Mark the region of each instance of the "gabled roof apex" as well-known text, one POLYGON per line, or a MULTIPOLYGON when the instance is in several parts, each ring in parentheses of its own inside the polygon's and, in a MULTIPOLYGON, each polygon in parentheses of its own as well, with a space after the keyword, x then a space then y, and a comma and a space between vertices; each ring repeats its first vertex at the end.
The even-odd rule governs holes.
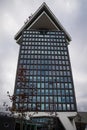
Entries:
POLYGON ((45 2, 43 2, 41 6, 38 8, 41 8, 45 6, 45 7, 49 8, 45 2))
POLYGON ((47 6, 47 5, 44 1, 41 6, 47 6))
MULTIPOLYGON (((43 13, 44 11, 46 15, 47 14, 48 17, 47 18, 49 17, 50 21, 53 21, 51 22, 50 22, 53 27, 53 25, 58 28, 58 30, 64 31, 67 39, 69 41, 71 41, 71 37, 70 36, 63 26, 61 24, 54 14, 52 12, 45 2, 42 3, 42 4, 34 14, 30 17, 29 18, 28 20, 18 32, 15 36, 15 38, 14 36, 15 40, 18 40, 22 34, 22 32, 24 29, 32 29, 32 28, 29 27, 31 27, 31 26, 35 21, 36 20, 37 20, 39 16, 40 18, 40 15, 44 14, 43 13)), ((42 17, 40 19, 40 20, 37 21, 37 25, 39 21, 40 22, 41 19, 42 17)), ((46 24, 43 20, 43 23, 45 23, 45 26, 46 24)), ((38 29, 37 28, 33 28, 33 29, 38 29)), ((36 27, 35 25, 34 27, 36 27)))

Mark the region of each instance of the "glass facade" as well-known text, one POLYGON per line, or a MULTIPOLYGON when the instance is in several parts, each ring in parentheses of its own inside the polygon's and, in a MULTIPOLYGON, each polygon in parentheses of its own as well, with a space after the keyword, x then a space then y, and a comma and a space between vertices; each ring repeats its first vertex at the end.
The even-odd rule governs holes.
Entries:
POLYGON ((69 56, 68 49, 68 44, 66 38, 66 36, 63 31, 57 31, 37 30, 39 31, 33 30, 24 30, 22 34, 22 41, 20 47, 19 57, 18 64, 16 80, 14 94, 16 95, 15 106, 16 104, 16 109, 20 109, 22 108, 26 110, 33 111, 76 111, 76 103, 75 98, 73 81, 69 56))

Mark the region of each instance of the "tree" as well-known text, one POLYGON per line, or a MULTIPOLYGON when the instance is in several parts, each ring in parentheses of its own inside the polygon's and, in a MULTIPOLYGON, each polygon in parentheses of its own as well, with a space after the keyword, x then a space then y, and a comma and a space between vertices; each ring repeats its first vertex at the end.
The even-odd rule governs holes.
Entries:
MULTIPOLYGON (((26 112, 30 112, 32 108, 26 108, 24 107, 25 99, 28 98, 29 99, 28 102, 29 103, 32 99, 28 97, 30 96, 29 95, 25 93, 20 94, 22 93, 16 94, 15 92, 15 94, 11 96, 9 93, 9 92, 8 90, 7 95, 12 103, 12 107, 9 107, 9 109, 13 115, 16 113, 18 114, 18 118, 20 121, 20 130, 23 130, 23 126, 24 118, 25 120, 27 115, 26 112), (22 105, 21 107, 17 107, 16 104, 16 102, 17 98, 21 100, 20 101, 22 105)), ((17 77, 20 84, 16 86, 19 88, 25 88, 26 86, 26 82, 27 80, 25 75, 27 71, 26 70, 22 65, 21 66, 18 70, 17 77)), ((30 91, 32 95, 35 95, 37 93, 37 89, 33 87, 35 86, 33 84, 32 86, 28 86, 30 87, 30 91)), ((29 118, 33 116, 35 113, 35 111, 33 114, 29 113, 28 114, 29 118)), ((36 112, 38 111, 38 103, 36 103, 36 112)))

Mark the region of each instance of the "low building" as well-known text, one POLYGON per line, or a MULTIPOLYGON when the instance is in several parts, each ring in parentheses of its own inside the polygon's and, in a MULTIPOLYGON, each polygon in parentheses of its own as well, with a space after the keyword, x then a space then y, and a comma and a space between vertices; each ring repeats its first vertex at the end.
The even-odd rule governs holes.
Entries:
POLYGON ((75 121, 77 129, 78 130, 87 130, 87 112, 78 112, 77 117, 76 115, 75 121))
MULTIPOLYGON (((63 125, 62 127, 61 123, 59 119, 54 117, 52 118, 53 117, 45 118, 44 116, 42 121, 42 116, 40 119, 39 117, 37 121, 37 118, 31 118, 30 122, 29 120, 22 120, 23 126, 23 130, 44 130, 42 129, 47 130, 54 130, 54 128, 56 125, 57 129, 62 130, 64 130, 63 125)), ((14 118, 11 114, 1 113, 0 114, 0 130, 20 130, 20 126, 21 120, 20 118, 14 118)), ((87 130, 87 112, 78 112, 77 116, 75 118, 75 122, 77 130, 87 130)))

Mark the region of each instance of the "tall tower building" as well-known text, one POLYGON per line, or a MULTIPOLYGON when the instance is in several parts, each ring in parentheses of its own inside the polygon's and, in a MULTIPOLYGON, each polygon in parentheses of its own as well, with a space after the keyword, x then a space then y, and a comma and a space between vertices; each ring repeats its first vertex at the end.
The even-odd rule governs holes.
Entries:
MULTIPOLYGON (((75 130, 75 126, 73 120, 76 115, 77 108, 76 107, 76 102, 74 88, 73 80, 70 61, 68 49, 68 46, 71 40, 70 36, 65 29, 46 4, 47 3, 43 3, 39 8, 27 21, 24 25, 18 32, 15 36, 15 39, 17 43, 18 43, 20 47, 18 63, 16 79, 15 87, 14 91, 14 95, 17 97, 15 101, 16 111, 20 111, 21 109, 26 111, 33 112, 38 112, 36 115, 36 120, 40 119, 45 121, 49 117, 48 113, 49 113, 53 114, 50 116, 55 116, 55 112, 58 119, 57 121, 61 123, 61 129, 70 130, 75 130)), ((53 128, 54 130, 57 128, 53 128)))

